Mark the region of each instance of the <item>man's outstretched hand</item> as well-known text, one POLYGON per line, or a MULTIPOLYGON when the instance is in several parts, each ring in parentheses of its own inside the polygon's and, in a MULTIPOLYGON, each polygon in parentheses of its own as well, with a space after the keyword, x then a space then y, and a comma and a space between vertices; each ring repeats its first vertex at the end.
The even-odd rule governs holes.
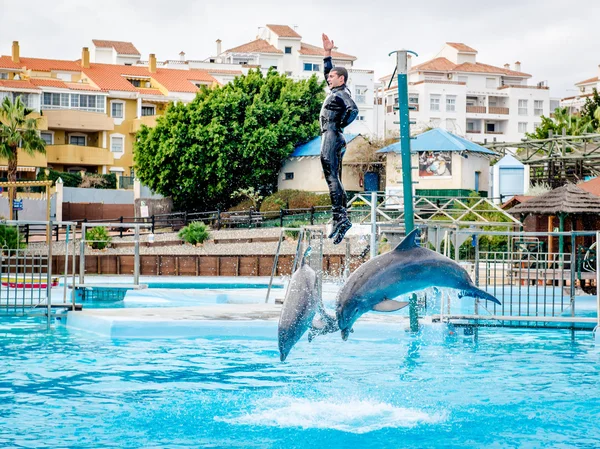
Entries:
POLYGON ((322 34, 323 46, 325 56, 331 56, 331 52, 334 47, 334 43, 332 39, 331 41, 328 36, 324 33, 322 34))

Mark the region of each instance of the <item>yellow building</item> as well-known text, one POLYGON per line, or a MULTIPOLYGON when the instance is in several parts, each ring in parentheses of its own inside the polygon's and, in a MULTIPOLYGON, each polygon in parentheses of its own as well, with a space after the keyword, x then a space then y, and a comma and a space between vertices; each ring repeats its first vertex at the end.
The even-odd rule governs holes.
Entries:
MULTIPOLYGON (((46 142, 46 154, 33 157, 19 153, 18 170, 20 179, 29 179, 35 176, 35 171, 48 167, 59 171, 99 173, 114 173, 118 176, 133 176, 133 145, 135 134, 143 123, 153 127, 157 118, 164 113, 169 102, 176 101, 188 102, 193 100, 200 86, 216 84, 216 80, 204 70, 184 70, 157 68, 155 55, 150 54, 148 67, 95 63, 91 63, 88 48, 84 46, 80 61, 70 61, 21 57, 19 43, 14 41, 11 56, 0 56, 0 101, 7 96, 14 98, 20 96, 27 106, 39 112, 41 116, 38 126, 41 136, 46 142)), ((6 160, 0 160, 0 177, 6 176, 6 160)))

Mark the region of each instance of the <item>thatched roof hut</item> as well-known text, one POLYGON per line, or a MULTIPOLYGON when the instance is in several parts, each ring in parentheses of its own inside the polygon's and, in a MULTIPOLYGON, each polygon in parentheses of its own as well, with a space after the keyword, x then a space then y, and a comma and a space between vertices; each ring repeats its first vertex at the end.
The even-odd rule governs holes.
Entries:
MULTIPOLYGON (((561 232, 565 231, 565 220, 568 215, 571 220, 570 230, 575 231, 579 227, 583 230, 598 230, 598 219, 600 215, 600 197, 582 189, 574 184, 567 184, 539 196, 534 197, 510 209, 508 213, 526 215, 547 216, 547 230, 551 233, 554 229, 554 216, 558 216, 559 222, 558 230, 561 232)), ((562 235, 559 239, 559 252, 563 253, 563 238, 562 235)), ((548 239, 549 253, 553 250, 552 237, 548 239)))
POLYGON ((586 191, 573 184, 567 184, 541 195, 532 198, 510 209, 510 213, 514 214, 519 213, 528 213, 542 215, 579 214, 600 214, 600 197, 586 191))

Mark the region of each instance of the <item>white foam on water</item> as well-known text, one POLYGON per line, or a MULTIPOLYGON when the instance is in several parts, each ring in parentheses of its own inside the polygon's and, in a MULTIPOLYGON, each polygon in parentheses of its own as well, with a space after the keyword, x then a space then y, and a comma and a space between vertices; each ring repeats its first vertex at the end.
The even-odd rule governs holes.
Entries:
POLYGON ((236 417, 215 417, 215 420, 240 425, 266 426, 283 428, 290 427, 300 427, 306 429, 332 429, 352 433, 361 434, 387 428, 409 428, 424 424, 433 424, 447 420, 447 412, 432 413, 401 407, 394 406, 388 403, 369 400, 352 400, 348 401, 338 400, 325 400, 315 401, 292 397, 277 397, 269 399, 262 400, 253 412, 236 417))

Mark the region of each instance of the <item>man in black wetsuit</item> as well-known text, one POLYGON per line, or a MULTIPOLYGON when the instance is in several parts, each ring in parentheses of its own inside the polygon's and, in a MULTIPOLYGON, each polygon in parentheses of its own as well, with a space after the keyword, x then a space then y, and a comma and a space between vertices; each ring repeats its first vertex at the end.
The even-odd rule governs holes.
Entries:
POLYGON ((342 170, 342 160, 346 147, 346 143, 342 133, 344 128, 348 126, 356 117, 358 113, 358 108, 350 96, 350 92, 346 85, 348 78, 348 71, 342 67, 333 67, 331 53, 335 43, 323 33, 324 63, 324 75, 329 86, 330 92, 323 104, 320 114, 320 123, 322 139, 321 148, 321 161, 326 181, 328 185, 332 204, 333 220, 332 231, 327 238, 334 238, 334 244, 341 243, 346 233, 352 225, 347 216, 346 207, 347 197, 341 182, 342 170))

